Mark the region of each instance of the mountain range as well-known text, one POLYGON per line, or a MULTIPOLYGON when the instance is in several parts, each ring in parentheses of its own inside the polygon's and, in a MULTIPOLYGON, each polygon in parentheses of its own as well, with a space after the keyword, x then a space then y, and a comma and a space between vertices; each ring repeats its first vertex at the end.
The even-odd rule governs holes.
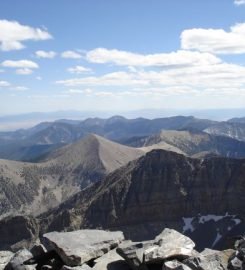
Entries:
POLYGON ((22 241, 28 234, 33 242, 43 232, 55 230, 70 230, 84 228, 101 228, 113 230, 121 229, 128 238, 135 240, 150 239, 160 232, 165 227, 170 227, 191 236, 200 247, 225 247, 226 238, 241 232, 244 225, 245 215, 244 209, 245 149, 244 124, 242 119, 234 119, 224 122, 213 121, 181 116, 149 120, 144 118, 127 119, 118 115, 108 119, 92 118, 81 121, 62 120, 42 123, 29 129, 0 133, 0 157, 5 158, 0 160, 0 238, 4 239, 4 247, 24 245, 22 241), (17 238, 9 234, 16 226, 16 219, 21 229, 17 238))
MULTIPOLYGON (((65 120, 61 120, 53 122, 43 122, 31 128, 8 132, 0 132, 0 158, 14 160, 36 162, 52 151, 59 148, 64 145, 74 142, 82 138, 91 133, 97 134, 111 140, 124 144, 130 144, 130 141, 135 141, 152 135, 158 133, 162 130, 173 130, 202 131, 213 135, 229 137, 241 141, 245 141, 245 127, 244 123, 237 122, 220 122, 190 117, 179 116, 175 117, 154 119, 150 120, 145 118, 129 119, 119 116, 115 116, 107 119, 95 118, 89 118, 83 121, 65 120)), ((142 146, 140 144, 132 146, 142 146)))

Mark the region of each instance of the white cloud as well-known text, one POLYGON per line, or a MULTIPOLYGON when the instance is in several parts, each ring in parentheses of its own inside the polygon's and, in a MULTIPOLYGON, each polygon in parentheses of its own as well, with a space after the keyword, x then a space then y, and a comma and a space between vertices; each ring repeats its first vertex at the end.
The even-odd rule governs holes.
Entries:
POLYGON ((206 52, 222 54, 238 54, 245 53, 245 23, 240 23, 242 24, 237 24, 231 27, 229 32, 222 29, 208 29, 196 28, 192 29, 184 30, 181 35, 181 45, 182 49, 190 50, 195 49, 193 50, 198 50, 202 52, 206 52))
POLYGON ((68 68, 67 71, 73 74, 78 74, 89 73, 93 71, 89 68, 88 68, 81 66, 76 66, 74 67, 68 68))
POLYGON ((69 89, 68 92, 72 94, 88 94, 88 95, 93 93, 93 90, 89 88, 85 89, 69 89))
POLYGON ((29 75, 33 73, 33 70, 29 68, 20 68, 22 69, 17 69, 16 72, 16 74, 21 75, 29 75))
POLYGON ((52 51, 44 51, 40 50, 35 52, 36 57, 41 58, 47 58, 51 59, 55 57, 56 56, 56 52, 52 51))
POLYGON ((29 90, 29 88, 24 86, 16 86, 12 88, 13 90, 20 91, 25 91, 29 90))
POLYGON ((23 49, 25 47, 23 43, 25 41, 30 40, 34 40, 34 41, 51 39, 52 37, 47 31, 39 28, 33 28, 29 26, 23 25, 16 21, 0 20, 0 50, 4 51, 17 50, 23 49))
POLYGON ((32 61, 28 60, 19 60, 15 61, 11 60, 6 60, 1 63, 1 64, 3 67, 16 68, 24 68, 35 69, 39 67, 38 64, 32 61))
POLYGON ((238 6, 243 5, 245 5, 245 0, 235 0, 234 3, 234 4, 238 6))
POLYGON ((142 67, 159 66, 161 67, 176 66, 215 64, 221 62, 221 60, 212 54, 181 50, 176 52, 144 55, 125 51, 115 50, 117 49, 110 50, 103 48, 97 48, 87 53, 86 57, 89 62, 96 63, 102 63, 100 64, 111 63, 116 65, 125 66, 132 66, 130 67, 138 66, 142 67))
POLYGON ((79 78, 64 80, 56 81, 57 84, 63 84, 63 85, 72 87, 81 85, 104 86, 113 86, 117 85, 117 86, 138 85, 145 85, 149 82, 142 79, 134 78, 136 77, 132 74, 125 72, 114 72, 98 77, 92 76, 83 78, 79 78))
POLYGON ((9 82, 5 81, 0 81, 0 87, 9 87, 11 84, 9 82))
MULTIPOLYGON (((155 95, 153 96, 194 95, 200 95, 200 93, 208 93, 205 89, 216 89, 216 95, 226 95, 234 93, 238 96, 244 96, 245 82, 245 67, 233 64, 223 63, 217 63, 219 64, 211 65, 196 66, 172 68, 162 70, 129 72, 119 72, 109 73, 102 76, 90 76, 83 78, 77 78, 66 80, 57 81, 56 83, 61 84, 65 86, 72 87, 84 86, 89 88, 92 87, 97 90, 90 94, 100 96, 95 93, 100 89, 106 92, 113 92, 117 96, 148 96, 155 95), (131 89, 139 89, 138 92, 131 89), (114 91, 110 90, 113 88, 117 90, 114 91)), ((84 93, 82 90, 74 89, 69 92, 78 93, 84 93)), ((214 95, 214 90, 208 94, 214 95)))
POLYGON ((41 76, 37 76, 36 79, 40 81, 42 80, 42 77, 41 76))
POLYGON ((62 58, 77 59, 79 59, 83 57, 78 53, 74 51, 64 51, 61 55, 62 58))

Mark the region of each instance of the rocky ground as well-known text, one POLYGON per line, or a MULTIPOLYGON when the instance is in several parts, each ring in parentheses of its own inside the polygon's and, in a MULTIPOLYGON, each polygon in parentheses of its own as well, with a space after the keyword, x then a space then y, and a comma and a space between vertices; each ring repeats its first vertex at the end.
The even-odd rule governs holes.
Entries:
POLYGON ((14 253, 11 251, 0 251, 0 270, 27 270, 38 269, 47 270, 51 269, 62 270, 87 270, 91 269, 100 270, 169 270, 233 270, 241 270, 245 269, 245 238, 241 236, 235 243, 234 249, 229 249, 221 251, 209 249, 205 249, 201 252, 195 251, 195 243, 188 237, 174 230, 166 228, 154 239, 149 241, 139 242, 126 241, 122 232, 118 231, 113 232, 100 230, 81 230, 69 232, 51 232, 43 235, 38 242, 33 245, 29 250, 25 249, 21 249, 14 253))

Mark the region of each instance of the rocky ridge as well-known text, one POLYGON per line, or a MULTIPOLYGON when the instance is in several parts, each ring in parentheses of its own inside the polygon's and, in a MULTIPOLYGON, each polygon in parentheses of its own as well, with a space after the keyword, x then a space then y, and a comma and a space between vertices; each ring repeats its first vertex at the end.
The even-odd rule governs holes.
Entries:
POLYGON ((73 144, 64 147, 47 156, 45 160, 39 163, 31 163, 6 160, 0 160, 0 217, 12 214, 28 214, 37 215, 57 205, 67 199, 72 195, 89 185, 103 179, 107 174, 144 154, 143 151, 111 142, 99 136, 91 134, 91 135, 73 144))
POLYGON ((245 159, 210 158, 206 160, 192 159, 176 153, 159 150, 155 150, 132 162, 108 175, 104 180, 80 192, 53 210, 40 216, 41 228, 43 232, 55 230, 72 230, 82 228, 98 228, 122 230, 128 238, 135 240, 149 239, 160 232, 161 228, 166 226, 188 234, 198 243, 198 248, 209 247, 215 248, 226 236, 242 229, 245 217, 244 206, 244 193, 245 159))

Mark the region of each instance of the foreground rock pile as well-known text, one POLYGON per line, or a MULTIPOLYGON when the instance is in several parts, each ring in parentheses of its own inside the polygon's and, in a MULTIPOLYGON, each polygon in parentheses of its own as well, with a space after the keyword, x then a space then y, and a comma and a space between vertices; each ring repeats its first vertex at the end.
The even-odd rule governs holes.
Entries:
POLYGON ((135 242, 124 240, 123 232, 111 232, 100 230, 82 230, 70 232, 53 232, 45 234, 40 240, 41 242, 34 245, 29 252, 27 249, 21 249, 15 254, 10 251, 0 251, 0 270, 29 270, 36 269, 47 270, 51 269, 60 270, 87 270, 91 269, 100 270, 190 270, 241 270, 245 269, 245 241, 242 237, 236 244, 236 250, 231 249, 223 251, 219 251, 206 249, 200 253, 195 250, 195 243, 189 238, 172 229, 164 229, 162 233, 153 240, 135 243, 135 242))

